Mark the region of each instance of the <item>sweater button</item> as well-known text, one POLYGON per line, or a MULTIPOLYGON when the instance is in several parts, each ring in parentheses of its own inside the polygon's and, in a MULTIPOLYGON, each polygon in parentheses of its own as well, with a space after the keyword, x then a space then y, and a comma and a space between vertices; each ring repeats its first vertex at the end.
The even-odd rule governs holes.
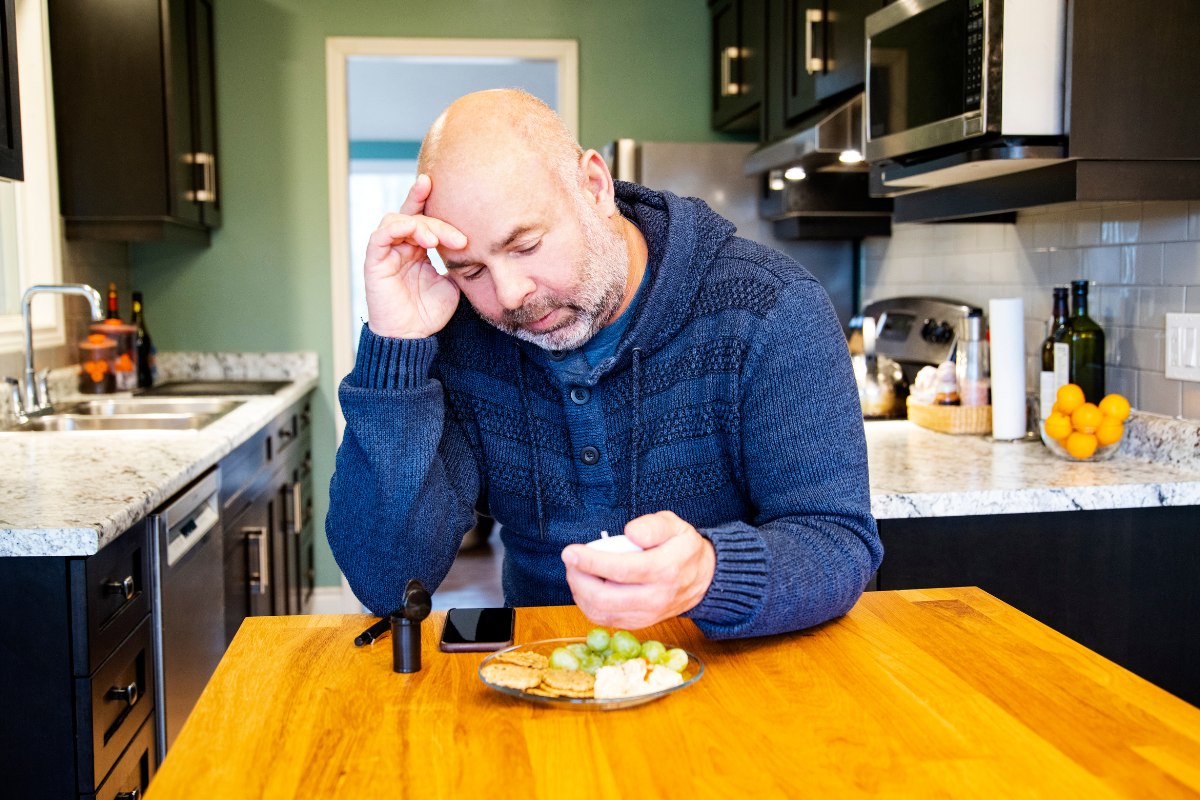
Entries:
POLYGON ((596 447, 588 445, 582 448, 579 455, 582 462, 586 465, 595 465, 599 460, 599 451, 596 447))
POLYGON ((567 351, 563 350, 551 350, 547 351, 548 357, 553 361, 558 362, 562 361, 567 355, 567 351))
POLYGON ((577 405, 582 405, 590 401, 591 394, 590 389, 583 387, 576 387, 571 390, 570 395, 571 400, 577 405))

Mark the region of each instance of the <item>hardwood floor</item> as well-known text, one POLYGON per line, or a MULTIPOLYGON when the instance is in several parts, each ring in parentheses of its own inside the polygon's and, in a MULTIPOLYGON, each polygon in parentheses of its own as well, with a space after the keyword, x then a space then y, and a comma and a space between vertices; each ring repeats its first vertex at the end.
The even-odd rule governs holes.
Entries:
POLYGON ((489 536, 480 544, 460 551, 448 575, 432 597, 434 609, 493 607, 504 606, 504 599, 501 584, 501 567, 505 548, 500 540, 498 526, 494 526, 489 536))

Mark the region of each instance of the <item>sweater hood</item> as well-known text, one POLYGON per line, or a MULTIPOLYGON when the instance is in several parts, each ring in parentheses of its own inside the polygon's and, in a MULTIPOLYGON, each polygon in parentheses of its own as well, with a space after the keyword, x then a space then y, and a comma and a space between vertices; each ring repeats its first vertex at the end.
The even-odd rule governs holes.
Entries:
MULTIPOLYGON (((688 321, 701 286, 701 278, 726 242, 735 233, 735 226, 712 210, 704 201, 693 197, 680 197, 670 192, 652 190, 640 185, 614 180, 616 200, 620 213, 642 232, 648 248, 647 269, 650 278, 638 298, 634 317, 609 363, 598 365, 599 372, 607 372, 629 361, 634 349, 653 353, 673 337, 688 321)), ((528 357, 540 362, 547 358, 546 352, 528 342, 519 342, 528 357)))

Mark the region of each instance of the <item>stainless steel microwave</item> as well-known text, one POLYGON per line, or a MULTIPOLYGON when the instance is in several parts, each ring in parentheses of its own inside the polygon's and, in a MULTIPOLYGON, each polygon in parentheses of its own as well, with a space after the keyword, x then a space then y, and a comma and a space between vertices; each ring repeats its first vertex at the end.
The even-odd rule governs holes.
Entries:
POLYGON ((894 158, 949 145, 998 137, 1062 136, 1065 129, 1063 106, 1066 41, 1066 0, 898 0, 866 18, 866 64, 865 155, 868 161, 894 158))

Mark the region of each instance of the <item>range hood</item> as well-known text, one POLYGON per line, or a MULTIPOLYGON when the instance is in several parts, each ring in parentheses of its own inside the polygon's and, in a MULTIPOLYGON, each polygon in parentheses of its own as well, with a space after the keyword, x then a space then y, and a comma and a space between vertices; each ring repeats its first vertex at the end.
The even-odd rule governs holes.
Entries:
POLYGON ((862 159, 864 94, 859 93, 848 101, 826 113, 813 124, 781 140, 763 146, 750 153, 742 164, 745 175, 763 175, 764 188, 759 203, 760 216, 774 223, 776 236, 789 239, 852 239, 872 235, 890 235, 892 206, 891 199, 871 197, 869 190, 869 167, 862 159))
POLYGON ((814 124, 779 141, 768 144, 753 151, 746 159, 743 167, 746 174, 751 175, 799 167, 810 173, 821 171, 848 172, 864 172, 868 169, 863 159, 863 112, 864 94, 860 93, 819 119, 814 124))

